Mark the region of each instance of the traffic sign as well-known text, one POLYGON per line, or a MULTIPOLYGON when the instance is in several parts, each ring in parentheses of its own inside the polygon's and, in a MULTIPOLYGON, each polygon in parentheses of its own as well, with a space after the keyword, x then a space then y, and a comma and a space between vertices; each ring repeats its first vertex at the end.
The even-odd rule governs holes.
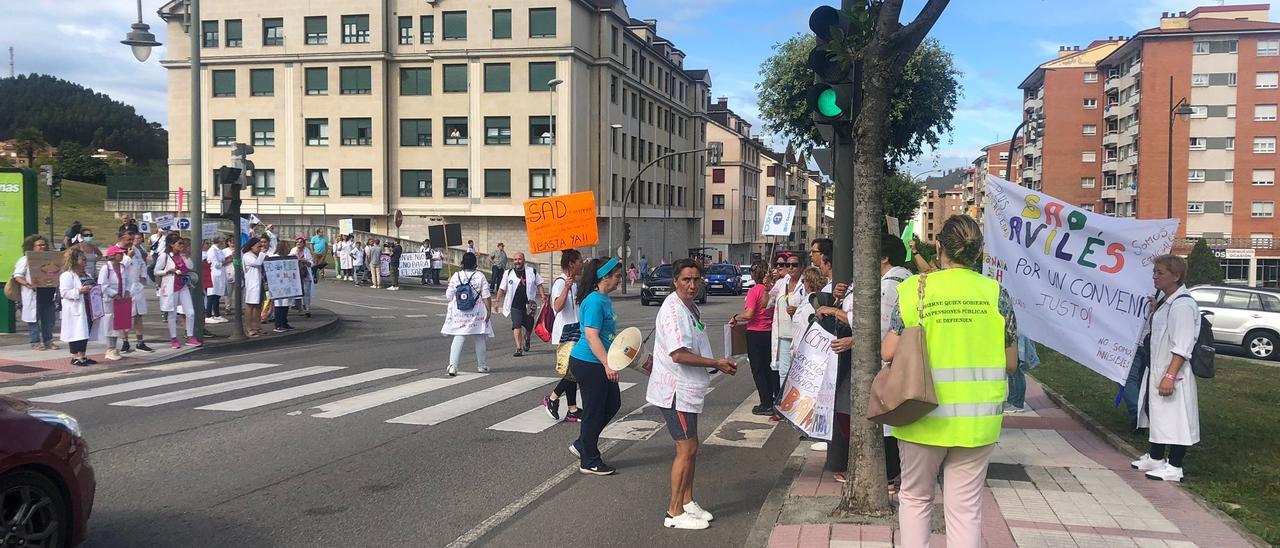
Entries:
POLYGON ((401 227, 403 222, 403 214, 401 210, 397 209, 394 215, 394 224, 397 229, 401 227))

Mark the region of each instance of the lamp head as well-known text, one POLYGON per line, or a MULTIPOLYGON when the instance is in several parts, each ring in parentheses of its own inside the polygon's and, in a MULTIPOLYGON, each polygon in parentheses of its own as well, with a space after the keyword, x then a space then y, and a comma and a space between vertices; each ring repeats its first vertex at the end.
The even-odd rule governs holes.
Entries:
POLYGON ((154 34, 149 32, 149 25, 141 22, 138 22, 131 25, 132 30, 126 34, 126 39, 121 41, 122 44, 130 46, 135 58, 140 62, 144 62, 149 58, 152 48, 163 45, 156 41, 154 34))

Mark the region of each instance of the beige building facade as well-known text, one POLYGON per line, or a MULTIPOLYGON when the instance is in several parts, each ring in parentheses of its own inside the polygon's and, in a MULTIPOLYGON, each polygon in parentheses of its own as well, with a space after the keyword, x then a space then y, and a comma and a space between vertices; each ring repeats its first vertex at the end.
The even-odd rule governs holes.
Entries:
POLYGON ((704 231, 704 252, 713 261, 747 265, 757 252, 756 242, 760 241, 760 193, 762 189, 762 157, 763 145, 752 136, 750 124, 728 108, 728 98, 721 97, 709 107, 708 143, 722 143, 723 155, 719 165, 708 168, 710 173, 706 187, 706 201, 709 207, 705 210, 704 231))

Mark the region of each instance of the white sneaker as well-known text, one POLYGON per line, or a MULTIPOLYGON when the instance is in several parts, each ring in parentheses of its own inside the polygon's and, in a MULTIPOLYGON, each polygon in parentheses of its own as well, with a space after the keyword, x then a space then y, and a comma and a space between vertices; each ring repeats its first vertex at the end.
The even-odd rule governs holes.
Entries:
POLYGON ((447 374, 451 377, 456 376, 458 372, 458 368, 456 364, 450 364, 447 369, 447 374))
POLYGON ((714 520, 714 516, 709 512, 704 509, 694 501, 691 501, 683 506, 683 508, 687 514, 691 514, 701 520, 709 522, 714 520))
POLYGON ((811 445, 810 449, 814 451, 824 451, 824 452, 828 450, 828 442, 816 442, 811 445))
POLYGON ((122 359, 122 357, 116 349, 109 349, 104 356, 105 359, 115 361, 122 359))
POLYGON ((489 373, 490 371, 489 367, 485 366, 478 366, 477 368, 477 372, 480 373, 489 373))
POLYGON ((1131 468, 1144 472, 1151 472, 1165 466, 1165 461, 1153 459, 1149 454, 1143 454, 1139 459, 1131 462, 1131 468))
POLYGON ((1018 407, 1005 403, 1003 409, 1003 414, 1009 415, 1014 414, 1024 413, 1026 411, 1025 407, 1018 407))
POLYGON ((1149 479, 1174 482, 1181 482, 1184 476, 1182 467, 1176 467, 1165 463, 1162 467, 1146 472, 1145 476, 1149 479))
POLYGON ((695 530, 707 529, 710 522, 697 518, 687 511, 675 517, 664 517, 664 526, 668 528, 695 530))

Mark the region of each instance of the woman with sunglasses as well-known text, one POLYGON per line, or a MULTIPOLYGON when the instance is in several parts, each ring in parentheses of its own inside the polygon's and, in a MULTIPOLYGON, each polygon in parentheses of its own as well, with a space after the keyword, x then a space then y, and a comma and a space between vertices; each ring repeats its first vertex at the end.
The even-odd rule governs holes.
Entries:
POLYGON ((772 326, 772 366, 777 372, 780 388, 784 383, 792 361, 792 354, 791 350, 793 317, 799 306, 805 302, 807 293, 804 285, 801 281, 801 261, 798 256, 783 252, 777 259, 775 264, 779 279, 770 291, 770 296, 774 301, 774 310, 772 326))

